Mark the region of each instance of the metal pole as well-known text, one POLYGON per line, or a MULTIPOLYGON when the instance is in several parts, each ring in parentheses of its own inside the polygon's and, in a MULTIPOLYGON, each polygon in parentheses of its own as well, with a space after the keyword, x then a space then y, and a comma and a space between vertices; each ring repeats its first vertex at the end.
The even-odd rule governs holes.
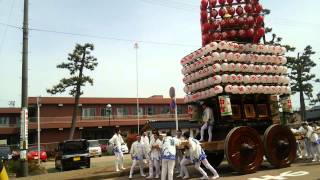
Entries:
POLYGON ((139 109, 139 96, 138 91, 139 93, 138 89, 139 91, 139 85, 138 70, 138 49, 139 47, 137 42, 136 44, 135 42, 134 47, 136 51, 136 90, 137 98, 136 96, 137 106, 137 119, 138 123, 137 121, 138 125, 138 134, 140 134, 140 124, 139 109))
POLYGON ((177 105, 176 96, 174 97, 175 105, 175 116, 176 126, 176 130, 177 132, 179 128, 178 125, 178 120, 177 109, 177 105))
MULTIPOLYGON (((21 106, 22 110, 23 108, 27 109, 28 107, 28 8, 29 2, 28 0, 24 0, 24 8, 23 29, 23 39, 22 60, 22 84, 21 89, 22 87, 21 98, 21 106)), ((28 135, 25 133, 21 136, 20 146, 21 154, 25 156, 28 148, 28 142, 27 144, 28 139, 28 135)), ((28 176, 28 163, 26 159, 26 157, 23 157, 21 159, 20 174, 23 177, 28 176)), ((29 127, 25 124, 29 121, 23 120, 21 118, 20 128, 20 132, 26 132, 25 127, 29 127)), ((27 117, 22 116, 26 118, 27 117)))
POLYGON ((37 138, 38 152, 38 163, 40 166, 40 97, 41 99, 40 95, 38 98, 37 96, 37 137, 38 139, 37 138))

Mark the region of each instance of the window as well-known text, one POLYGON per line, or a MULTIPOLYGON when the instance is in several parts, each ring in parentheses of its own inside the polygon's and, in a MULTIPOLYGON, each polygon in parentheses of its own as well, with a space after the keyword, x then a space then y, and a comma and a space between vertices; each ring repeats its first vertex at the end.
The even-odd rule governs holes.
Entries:
POLYGON ((9 125, 9 117, 0 117, 0 126, 3 125, 9 125))
POLYGON ((124 116, 128 115, 128 108, 120 107, 118 108, 117 109, 117 116, 120 117, 126 117, 124 116))
POLYGON ((170 112, 170 107, 168 106, 164 106, 162 107, 161 108, 161 114, 169 114, 170 112))
POLYGON ((155 108, 153 106, 149 106, 147 109, 147 115, 154 115, 155 113, 155 108))
POLYGON ((108 117, 112 118, 112 109, 110 109, 110 110, 106 108, 102 108, 101 111, 101 116, 106 118, 110 118, 108 117))
MULTIPOLYGON (((132 109, 133 111, 133 115, 137 115, 137 107, 133 107, 132 109)), ((141 107, 139 107, 139 116, 142 116, 143 114, 143 108, 141 107)))
POLYGON ((82 118, 87 119, 93 119, 95 117, 96 113, 96 109, 94 108, 83 108, 82 111, 82 118))

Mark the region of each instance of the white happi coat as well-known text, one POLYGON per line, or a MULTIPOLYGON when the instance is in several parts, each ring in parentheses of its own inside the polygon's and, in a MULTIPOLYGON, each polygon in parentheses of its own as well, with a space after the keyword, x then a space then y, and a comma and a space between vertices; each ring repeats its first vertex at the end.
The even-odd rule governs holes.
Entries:
POLYGON ((143 158, 144 152, 145 154, 144 150, 144 146, 141 142, 135 141, 131 146, 130 153, 133 159, 138 160, 142 160, 143 158))
POLYGON ((151 151, 150 156, 151 160, 157 159, 155 160, 160 160, 161 157, 160 150, 162 146, 162 141, 159 139, 155 140, 154 140, 150 142, 150 147, 151 151), (156 146, 157 145, 159 146, 159 150, 158 148, 152 148, 152 146, 156 146))
POLYGON ((121 144, 124 143, 124 142, 121 135, 116 133, 115 133, 111 139, 108 141, 113 144, 113 148, 114 152, 120 152, 121 150, 121 144))

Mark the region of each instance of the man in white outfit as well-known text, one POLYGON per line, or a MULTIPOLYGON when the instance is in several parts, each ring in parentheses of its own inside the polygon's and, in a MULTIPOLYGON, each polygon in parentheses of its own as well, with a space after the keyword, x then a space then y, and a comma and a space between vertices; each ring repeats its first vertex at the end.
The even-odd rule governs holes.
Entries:
POLYGON ((118 173, 119 170, 120 172, 119 167, 124 170, 125 169, 123 165, 123 153, 121 149, 121 144, 124 143, 124 142, 120 133, 120 129, 118 128, 115 129, 115 134, 113 136, 109 141, 113 146, 113 152, 115 155, 115 168, 118 173))
POLYGON ((204 133, 207 128, 208 130, 208 136, 209 134, 208 142, 211 142, 212 140, 212 132, 214 120, 213 113, 212 109, 205 104, 204 102, 200 102, 200 103, 202 106, 203 110, 203 114, 202 118, 203 124, 201 128, 201 137, 199 141, 204 141, 204 133))
MULTIPOLYGON (((176 173, 178 173, 180 174, 176 177, 180 177, 181 171, 180 163, 183 157, 183 153, 181 149, 177 148, 176 153, 176 161, 175 163, 176 173)), ((182 137, 182 133, 181 129, 178 129, 176 132, 176 136, 174 137, 179 144, 185 139, 182 137)))
POLYGON ((313 160, 312 160, 313 162, 318 161, 320 161, 320 142, 319 135, 317 133, 317 129, 318 131, 319 127, 317 127, 315 123, 312 123, 311 125, 311 129, 308 129, 308 133, 306 134, 310 134, 310 137, 309 138, 311 143, 311 147, 313 152, 313 160))
POLYGON ((162 142, 159 138, 159 134, 160 133, 156 132, 153 134, 153 138, 151 138, 150 146, 151 150, 150 156, 149 169, 149 175, 147 178, 147 179, 151 179, 154 178, 154 173, 153 168, 154 166, 156 170, 155 174, 155 178, 159 178, 160 176, 160 159, 161 157, 160 150, 162 146, 162 142))
POLYGON ((305 122, 302 122, 301 126, 297 131, 297 132, 302 134, 304 137, 305 148, 307 155, 306 153, 307 158, 310 158, 314 156, 312 149, 311 143, 310 140, 311 130, 308 134, 308 130, 312 128, 307 124, 309 123, 305 122))
POLYGON ((173 180, 173 174, 175 162, 176 154, 176 147, 180 144, 171 136, 171 132, 169 131, 168 131, 165 138, 163 140, 162 151, 161 155, 162 159, 162 167, 161 176, 161 180, 166 180, 168 176, 168 180, 173 180))
POLYGON ((142 177, 144 177, 146 176, 143 171, 144 165, 143 161, 144 151, 144 146, 141 142, 141 136, 139 135, 138 134, 137 139, 131 146, 130 152, 132 160, 132 165, 130 171, 129 179, 132 179, 132 177, 134 170, 135 166, 138 164, 140 169, 140 173, 142 177))
POLYGON ((144 150, 145 154, 144 155, 145 159, 149 162, 150 158, 150 150, 151 152, 150 146, 150 142, 146 132, 144 130, 141 134, 141 142, 143 145, 144 146, 144 150))
MULTIPOLYGON (((189 145, 190 161, 194 161, 192 162, 195 164, 195 168, 203 175, 200 179, 209 179, 209 178, 206 172, 200 167, 201 163, 209 170, 210 170, 213 175, 215 175, 210 179, 215 179, 219 178, 219 176, 217 172, 210 164, 206 158, 206 155, 201 146, 199 141, 191 137, 189 132, 185 132, 183 135, 188 141, 189 145)), ((188 177, 189 175, 187 171, 185 165, 183 168, 186 174, 187 175, 184 175, 188 177)))

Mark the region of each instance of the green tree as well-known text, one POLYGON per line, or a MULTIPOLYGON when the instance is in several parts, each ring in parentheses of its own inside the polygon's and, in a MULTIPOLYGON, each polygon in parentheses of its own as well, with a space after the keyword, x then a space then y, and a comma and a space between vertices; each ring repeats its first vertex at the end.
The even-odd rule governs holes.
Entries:
POLYGON ((84 75, 84 70, 87 69, 93 71, 98 64, 96 58, 90 54, 94 49, 94 45, 87 43, 83 45, 76 44, 75 48, 72 53, 68 53, 67 63, 64 62, 58 65, 57 64, 57 68, 69 70, 70 77, 66 78, 62 78, 59 83, 52 88, 47 90, 48 93, 53 94, 62 93, 69 89, 69 94, 74 97, 74 104, 72 117, 71 128, 69 136, 69 139, 73 139, 74 133, 76 126, 76 122, 79 102, 80 96, 84 93, 81 91, 81 87, 86 85, 86 83, 93 85, 93 80, 91 77, 84 75))
POLYGON ((312 82, 316 82, 320 80, 316 78, 316 75, 311 73, 311 69, 316 66, 316 64, 312 59, 312 55, 316 54, 315 53, 310 45, 309 45, 305 47, 304 51, 300 56, 300 53, 298 53, 297 57, 288 57, 287 60, 288 58, 287 66, 290 70, 289 78, 291 79, 291 83, 292 93, 294 94, 298 92, 300 97, 300 108, 302 120, 306 119, 305 118, 305 99, 304 97, 306 96, 310 102, 314 102, 313 93, 313 86, 312 82))

